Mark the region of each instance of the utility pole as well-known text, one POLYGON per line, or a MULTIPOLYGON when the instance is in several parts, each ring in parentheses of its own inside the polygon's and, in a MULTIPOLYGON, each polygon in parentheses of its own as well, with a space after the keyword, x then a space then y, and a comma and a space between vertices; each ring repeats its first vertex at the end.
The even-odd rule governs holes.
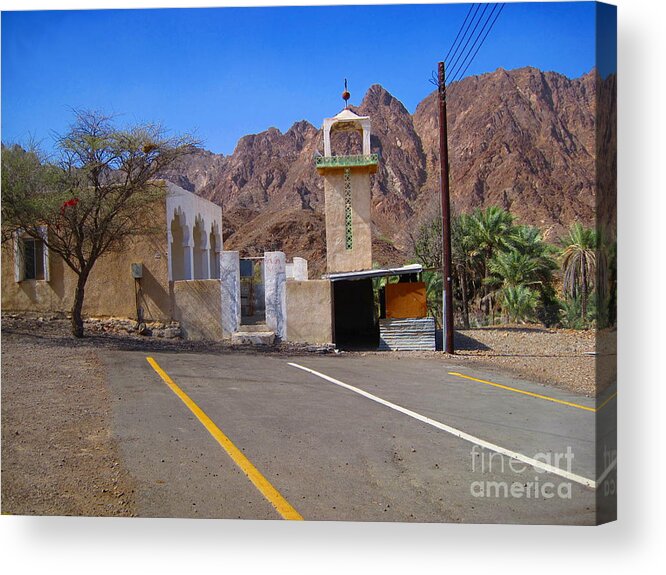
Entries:
POLYGON ((453 323, 453 298, 451 264, 451 233, 448 146, 446 98, 445 69, 444 62, 438 62, 438 75, 440 146, 440 177, 442 220, 442 263, 443 285, 443 314, 444 352, 454 354, 453 323))

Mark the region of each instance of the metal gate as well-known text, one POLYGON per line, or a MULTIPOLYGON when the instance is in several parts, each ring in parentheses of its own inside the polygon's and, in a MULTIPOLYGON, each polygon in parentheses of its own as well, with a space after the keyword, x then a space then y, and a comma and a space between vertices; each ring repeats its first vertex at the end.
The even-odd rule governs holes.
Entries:
POLYGON ((266 318, 265 313, 264 267, 264 257, 240 258, 240 277, 241 283, 240 287, 241 307, 241 325, 248 325, 264 323, 266 318))

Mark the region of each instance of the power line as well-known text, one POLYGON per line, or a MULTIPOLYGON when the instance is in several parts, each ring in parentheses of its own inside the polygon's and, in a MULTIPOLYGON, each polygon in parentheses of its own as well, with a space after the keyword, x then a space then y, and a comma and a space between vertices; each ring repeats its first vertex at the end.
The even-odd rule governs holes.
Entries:
POLYGON ((499 4, 495 3, 492 8, 492 9, 487 18, 465 56, 460 61, 457 67, 450 67, 450 72, 447 76, 450 78, 449 83, 455 81, 455 77, 464 67, 470 55, 474 50, 476 46, 491 20, 499 4))
POLYGON ((484 4, 483 12, 481 14, 475 25, 462 50, 462 51, 450 66, 447 66, 447 68, 454 68, 465 51, 470 41, 474 35, 479 24, 482 20, 485 13, 489 5, 490 4, 484 4))
POLYGON ((503 3, 502 4, 494 19, 485 35, 467 65, 464 69, 460 75, 459 73, 458 79, 462 78, 478 53, 480 49, 483 45, 490 32, 494 26, 502 11, 507 4, 503 3))
MULTIPOLYGON (((478 12, 480 4, 471 4, 463 22, 460 27, 454 40, 451 45, 447 54, 443 61, 447 62, 450 54, 452 58, 455 57, 468 31, 478 12), (475 11, 466 28, 465 26, 473 10, 475 11), (461 38, 461 33, 465 28, 465 30, 461 38), (460 43, 457 42, 460 37, 460 43), (454 54, 451 54, 452 50, 454 54)), ((429 80, 433 85, 438 86, 438 75, 433 71, 429 80)))
MULTIPOLYGON (((451 59, 455 58, 458 51, 472 24, 475 19, 480 7, 479 3, 472 6, 474 9, 474 13, 463 33, 462 38, 461 36, 460 41, 451 55, 451 59)), ((464 27, 464 22, 463 25, 464 27)), ((462 30, 462 25, 461 28, 462 30)))
MULTIPOLYGON (((448 61, 448 58, 457 42, 464 27, 468 19, 470 14, 474 8, 476 4, 471 4, 466 16, 462 24, 459 29, 457 34, 446 55, 443 61, 448 61)), ((478 11, 478 5, 477 8, 478 11)))

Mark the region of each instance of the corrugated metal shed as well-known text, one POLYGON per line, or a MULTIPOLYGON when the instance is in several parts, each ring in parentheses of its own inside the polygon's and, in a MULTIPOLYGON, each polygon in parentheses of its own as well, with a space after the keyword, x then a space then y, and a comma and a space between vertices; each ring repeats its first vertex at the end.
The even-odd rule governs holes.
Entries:
POLYGON ((424 318, 390 319, 379 319, 380 333, 380 337, 379 350, 398 350, 431 351, 435 351, 435 323, 434 318, 430 317, 424 318))

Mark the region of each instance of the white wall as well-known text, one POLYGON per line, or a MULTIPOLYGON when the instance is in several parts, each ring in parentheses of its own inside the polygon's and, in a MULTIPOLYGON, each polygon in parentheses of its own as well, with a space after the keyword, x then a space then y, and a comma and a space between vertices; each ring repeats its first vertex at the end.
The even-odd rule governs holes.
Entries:
MULTIPOLYGON (((166 206, 169 268, 169 280, 194 279, 206 279, 219 277, 219 254, 223 250, 222 229, 222 211, 221 207, 182 188, 170 182, 166 182, 167 190, 166 206), (182 245, 173 245, 172 221, 178 216, 182 230, 182 245), (198 222, 205 232, 203 241, 195 237, 194 230, 198 222), (210 235, 212 231, 216 238, 214 254, 210 253, 210 235), (176 273, 178 277, 174 277, 174 268, 176 273)), ((181 244, 180 237, 176 243, 181 244)))

